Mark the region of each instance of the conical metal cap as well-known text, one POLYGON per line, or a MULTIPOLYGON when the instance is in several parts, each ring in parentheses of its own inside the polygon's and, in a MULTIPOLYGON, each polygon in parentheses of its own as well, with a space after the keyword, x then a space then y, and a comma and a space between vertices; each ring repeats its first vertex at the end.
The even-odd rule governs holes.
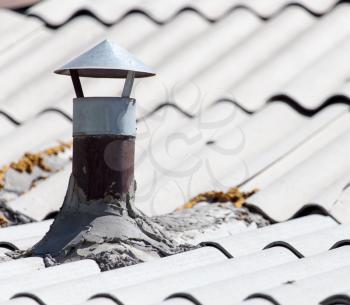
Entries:
POLYGON ((80 76, 84 77, 103 78, 126 78, 128 71, 135 71, 135 77, 146 77, 155 75, 155 72, 127 51, 118 45, 105 40, 100 43, 71 61, 59 69, 54 72, 58 74, 70 75, 70 70, 76 70, 80 76))

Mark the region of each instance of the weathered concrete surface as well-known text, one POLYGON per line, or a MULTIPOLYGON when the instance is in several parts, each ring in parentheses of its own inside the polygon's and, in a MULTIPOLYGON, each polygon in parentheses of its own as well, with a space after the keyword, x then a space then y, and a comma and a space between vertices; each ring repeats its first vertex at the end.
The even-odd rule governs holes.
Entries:
POLYGON ((77 184, 72 174, 66 197, 62 208, 46 236, 36 245, 22 255, 37 255, 44 256, 48 265, 86 258, 95 259, 103 270, 110 269, 132 264, 157 257, 165 256, 190 249, 192 246, 180 244, 173 240, 165 233, 160 225, 156 223, 133 207, 133 199, 134 189, 130 190, 129 195, 126 201, 120 200, 110 194, 101 199, 87 200, 86 196, 77 184))
POLYGON ((220 203, 210 203, 202 202, 189 209, 177 211, 164 215, 153 217, 152 220, 163 227, 170 237, 180 243, 187 243, 193 245, 197 245, 202 242, 211 239, 217 239, 243 231, 250 230, 269 225, 269 221, 264 218, 260 215, 251 212, 247 209, 243 207, 239 208, 235 206, 232 202, 220 203))
MULTIPOLYGON (((91 258, 98 262, 102 270, 107 270, 154 259, 190 249, 202 242, 209 239, 219 238, 245 230, 267 225, 267 221, 259 215, 251 213, 247 209, 235 207, 232 202, 222 203, 199 203, 191 208, 152 218, 147 217, 133 206, 133 188, 129 193, 125 202, 114 198, 111 193, 100 200, 89 200, 83 191, 77 185, 76 181, 72 176, 63 207, 51 230, 41 242, 32 249, 18 253, 12 253, 12 257, 39 255, 44 257, 47 267, 63 262, 85 258, 91 258)), ((30 220, 20 218, 16 218, 11 221, 26 222, 30 220)))
POLYGON ((12 257, 35 256, 43 256, 47 266, 88 258, 95 260, 103 271, 147 261, 185 251, 195 248, 202 241, 212 238, 218 238, 245 230, 268 225, 268 221, 256 214, 250 213, 246 208, 236 208, 230 203, 201 203, 192 208, 174 212, 170 214, 149 218, 133 206, 134 187, 129 191, 129 195, 126 201, 120 200, 110 195, 98 200, 88 200, 72 174, 66 197, 62 208, 46 236, 31 249, 20 253, 14 253, 12 257))
POLYGON ((10 162, 0 168, 0 227, 22 224, 34 221, 31 215, 25 215, 25 209, 18 210, 13 207, 13 202, 25 193, 34 188, 47 178, 64 169, 70 162, 72 151, 71 149, 72 145, 70 142, 62 142, 57 145, 32 153, 32 152, 25 153, 22 157, 14 162, 10 162))

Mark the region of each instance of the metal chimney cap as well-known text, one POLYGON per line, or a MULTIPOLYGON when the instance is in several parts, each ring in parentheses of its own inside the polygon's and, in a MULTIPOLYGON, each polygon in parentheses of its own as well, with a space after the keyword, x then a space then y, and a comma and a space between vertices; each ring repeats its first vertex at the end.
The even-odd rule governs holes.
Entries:
POLYGON ((79 76, 85 77, 102 78, 126 78, 129 71, 134 71, 135 73, 134 77, 147 77, 155 75, 154 71, 143 63, 130 53, 118 45, 107 40, 104 40, 91 49, 82 54, 54 72, 57 74, 70 75, 70 70, 76 70, 79 76))

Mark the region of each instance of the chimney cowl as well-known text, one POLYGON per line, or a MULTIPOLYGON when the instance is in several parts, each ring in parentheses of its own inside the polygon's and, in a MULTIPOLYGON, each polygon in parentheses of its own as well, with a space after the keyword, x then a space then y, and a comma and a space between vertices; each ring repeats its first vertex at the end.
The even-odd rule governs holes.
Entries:
MULTIPOLYGON (((49 231, 43 239, 27 252, 34 255, 48 256, 57 263, 90 257, 100 263, 101 268, 105 268, 103 257, 107 248, 113 253, 120 252, 121 257, 130 252, 134 245, 135 253, 127 257, 126 265, 138 262, 135 258, 139 252, 140 242, 146 245, 145 252, 159 253, 159 257, 185 250, 169 238, 156 223, 133 206, 136 187, 134 176, 134 161, 136 130, 135 99, 130 98, 134 77, 147 77, 156 74, 132 55, 118 46, 107 41, 104 41, 71 61, 55 72, 59 74, 70 75, 77 97, 73 101, 73 153, 72 172, 65 199, 61 209, 49 231), (103 78, 126 78, 121 97, 84 97, 79 76, 103 78), (129 245, 125 250, 122 245, 129 245)), ((117 259, 108 263, 109 268, 116 268, 121 263, 117 259)))
POLYGON ((130 53, 116 44, 106 40, 104 40, 95 46, 55 71, 56 74, 71 75, 71 71, 76 71, 78 75, 82 77, 99 78, 126 78, 129 71, 134 72, 134 77, 138 78, 154 76, 155 72, 130 53))

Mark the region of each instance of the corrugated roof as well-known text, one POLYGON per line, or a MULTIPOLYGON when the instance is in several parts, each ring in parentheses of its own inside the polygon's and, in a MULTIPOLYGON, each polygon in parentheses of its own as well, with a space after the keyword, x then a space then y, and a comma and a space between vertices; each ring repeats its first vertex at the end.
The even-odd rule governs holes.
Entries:
MULTIPOLYGON (((116 304, 182 305, 237 304, 255 305, 282 304, 317 304, 326 299, 325 304, 334 304, 339 300, 348 301, 349 237, 349 123, 350 62, 348 58, 350 31, 349 23, 350 5, 341 1, 240 0, 201 1, 175 0, 92 1, 45 0, 22 14, 0 9, 0 147, 0 195, 5 215, 13 215, 12 223, 34 220, 38 222, 0 229, 0 302, 7 305, 116 304), (137 206, 147 214, 156 215, 173 211, 198 194, 213 190, 226 192, 232 186, 246 192, 260 189, 247 200, 246 207, 280 223, 257 229, 254 223, 249 226, 236 219, 225 231, 204 232, 196 242, 203 242, 201 248, 157 260, 102 273, 94 262, 88 260, 47 268, 41 258, 27 258, 10 261, 5 251, 28 248, 42 238, 52 222, 46 218, 55 215, 62 203, 70 172, 73 89, 70 80, 53 74, 53 70, 105 38, 120 44, 157 71, 155 79, 136 81, 133 94, 138 102, 138 133, 136 153, 137 206)), ((123 83, 115 80, 81 79, 85 95, 119 95, 123 83)))
POLYGON ((262 17, 267 18, 276 14, 285 7, 294 4, 302 7, 306 10, 318 15, 327 13, 338 1, 336 0, 322 0, 318 1, 302 0, 295 1, 285 0, 272 0, 268 1, 250 0, 246 1, 228 0, 213 1, 207 0, 196 1, 184 0, 173 0, 165 2, 160 0, 147 1, 139 0, 128 1, 127 3, 116 3, 112 0, 105 0, 102 5, 98 5, 96 2, 87 0, 72 3, 68 0, 65 0, 62 4, 58 4, 56 0, 50 0, 34 7, 30 10, 30 14, 40 17, 50 24, 56 26, 62 24, 71 18, 80 11, 88 11, 102 21, 106 23, 113 23, 127 14, 135 11, 140 12, 159 22, 165 22, 177 14, 185 10, 191 10, 197 12, 207 18, 213 20, 217 19, 221 17, 231 10, 242 8, 247 9, 262 17))
MULTIPOLYGON (((297 283, 295 287, 286 290, 286 293, 300 293, 298 283, 302 286, 313 285, 323 287, 326 283, 337 282, 341 277, 337 269, 347 269, 349 265, 349 248, 345 245, 328 250, 330 245, 339 243, 346 234, 346 226, 338 224, 329 217, 313 215, 278 224, 241 234, 236 234, 221 241, 211 240, 201 248, 161 259, 98 274, 95 270, 96 263, 89 261, 84 261, 43 269, 39 259, 14 261, 3 263, 5 269, 12 263, 14 267, 13 272, 21 272, 21 275, 11 275, 2 281, 1 287, 7 287, 0 297, 3 301, 15 294, 15 298, 3 304, 32 304, 36 300, 41 304, 93 304, 98 302, 86 301, 92 296, 97 300, 116 300, 117 304, 182 304, 182 298, 196 304, 236 304, 248 296, 257 298, 261 295, 274 295, 276 291, 284 290, 286 283, 297 283), (218 247, 209 246, 210 242, 217 242, 235 257, 228 259, 218 247), (16 270, 18 264, 25 265, 27 269, 16 270), (41 268, 41 271, 32 272, 32 268, 41 268), (238 251, 234 252, 229 245, 235 246, 238 251), (283 239, 285 244, 276 242, 283 239), (269 242, 275 241, 274 246, 269 242)), ((319 294, 310 292, 304 299, 300 296, 301 304, 315 304, 330 294, 343 291, 348 283, 343 279, 344 283, 338 285, 339 289, 334 285, 319 294)), ((27 227, 27 232, 31 231, 30 227, 37 224, 17 226, 16 228, 27 227)), ((15 227, 2 230, 10 230, 15 227)))

